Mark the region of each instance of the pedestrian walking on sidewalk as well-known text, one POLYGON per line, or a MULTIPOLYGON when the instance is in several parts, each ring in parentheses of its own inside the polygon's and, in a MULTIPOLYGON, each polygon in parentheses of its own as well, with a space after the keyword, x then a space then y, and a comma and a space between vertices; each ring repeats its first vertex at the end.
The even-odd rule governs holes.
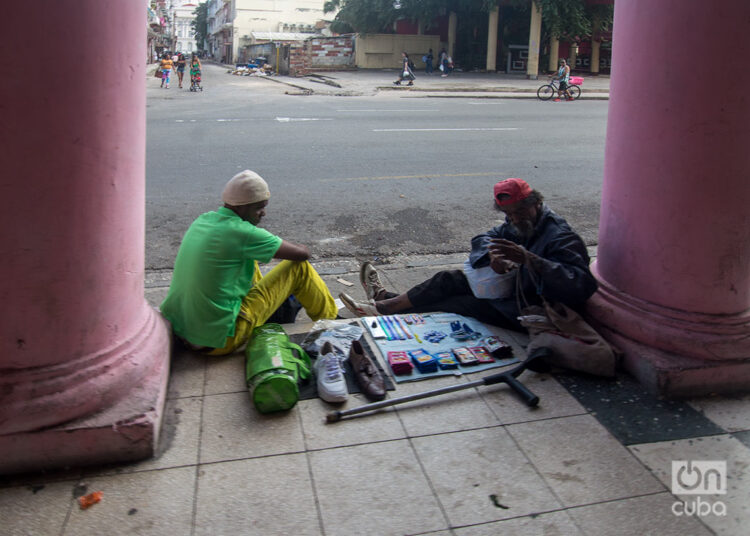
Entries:
POLYGON ((564 94, 567 101, 572 101, 574 100, 567 88, 568 88, 570 72, 570 68, 565 59, 560 59, 559 62, 560 66, 557 75, 553 78, 559 81, 558 97, 554 99, 554 102, 559 102, 564 94))
POLYGON ((439 68, 442 73, 441 76, 443 77, 447 77, 449 73, 452 68, 452 59, 447 53, 446 49, 442 48, 439 55, 439 68))
POLYGON ((427 54, 423 58, 425 65, 425 73, 429 75, 433 73, 434 69, 433 68, 433 61, 434 57, 433 54, 433 50, 430 48, 427 54))
POLYGON ((161 87, 165 87, 165 83, 167 89, 169 88, 170 78, 171 72, 174 65, 168 54, 164 54, 164 55, 161 61, 160 67, 162 74, 162 80, 161 87))
POLYGON ((176 70, 178 76, 179 88, 183 88, 183 79, 185 70, 186 62, 184 54, 182 53, 177 55, 176 70))
POLYGON ((312 320, 337 318, 337 306, 326 285, 309 262, 310 254, 308 247, 289 242, 258 226, 265 213, 270 194, 267 182, 254 172, 246 169, 228 181, 222 193, 223 206, 199 216, 186 231, 176 257, 172 279, 167 296, 160 308, 163 315, 171 323, 174 334, 190 348, 211 355, 225 355, 241 349, 246 343, 254 328, 263 324, 293 295, 305 309, 312 320), (267 263, 272 259, 284 259, 263 277, 257 263, 267 263))
POLYGON ((402 64, 398 80, 394 81, 394 85, 400 85, 403 80, 408 80, 408 85, 412 87, 415 76, 413 70, 414 66, 406 52, 402 52, 402 64))
POLYGON ((191 87, 190 88, 191 91, 196 91, 200 88, 202 92, 201 79, 201 70, 202 68, 200 60, 197 54, 193 53, 190 66, 191 87))

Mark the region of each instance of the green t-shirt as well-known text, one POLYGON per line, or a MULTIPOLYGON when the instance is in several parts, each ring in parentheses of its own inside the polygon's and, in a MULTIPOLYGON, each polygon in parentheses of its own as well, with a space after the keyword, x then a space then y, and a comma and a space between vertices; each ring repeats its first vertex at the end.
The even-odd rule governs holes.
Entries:
POLYGON ((265 230, 243 220, 232 210, 222 207, 215 211, 204 213, 193 222, 184 236, 175 261, 174 271, 168 295, 161 305, 162 314, 170 322, 175 333, 195 345, 222 348, 228 336, 234 335, 236 318, 239 312, 242 300, 252 286, 255 262, 265 263, 271 260, 281 245, 282 239, 265 230))

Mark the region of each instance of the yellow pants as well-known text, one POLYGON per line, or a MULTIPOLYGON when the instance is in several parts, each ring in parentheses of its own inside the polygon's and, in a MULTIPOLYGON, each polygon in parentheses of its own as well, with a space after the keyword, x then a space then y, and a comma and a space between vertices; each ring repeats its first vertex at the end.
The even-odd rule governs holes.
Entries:
POLYGON ((236 321, 235 334, 227 338, 225 347, 208 351, 208 355, 224 355, 232 353, 246 344, 254 328, 263 324, 281 305, 292 294, 297 298, 312 320, 337 318, 338 310, 326 285, 309 262, 300 262, 283 260, 263 277, 256 262, 252 288, 242 300, 241 308, 236 321))

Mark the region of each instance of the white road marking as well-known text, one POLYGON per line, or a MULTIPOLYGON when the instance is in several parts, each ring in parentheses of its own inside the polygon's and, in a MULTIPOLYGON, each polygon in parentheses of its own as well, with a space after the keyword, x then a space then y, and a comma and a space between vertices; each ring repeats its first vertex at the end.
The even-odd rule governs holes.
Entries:
POLYGON ((444 131, 513 131, 518 130, 518 128, 512 127, 497 127, 495 128, 403 128, 381 129, 373 129, 372 132, 421 132, 444 131))
POLYGON ((334 119, 330 118, 300 118, 280 117, 276 117, 277 122, 292 122, 315 121, 330 121, 334 119))
POLYGON ((338 109, 337 112, 365 112, 372 113, 395 112, 439 112, 439 109, 338 109))
POLYGON ((339 178, 327 178, 319 179, 319 181, 324 182, 349 181, 376 180, 397 180, 410 179, 433 178, 441 178, 446 177, 450 178, 459 177, 470 177, 474 176, 478 177, 491 176, 497 176, 499 177, 503 175, 502 172, 494 171, 492 172, 458 173, 459 174, 429 174, 400 176, 371 176, 361 177, 339 178))

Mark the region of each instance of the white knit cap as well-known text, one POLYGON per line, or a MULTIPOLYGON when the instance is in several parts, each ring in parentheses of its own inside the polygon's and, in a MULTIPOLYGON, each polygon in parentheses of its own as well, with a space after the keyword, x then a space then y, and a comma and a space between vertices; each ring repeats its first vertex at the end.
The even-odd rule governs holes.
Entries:
POLYGON ((264 179, 254 172, 249 170, 244 170, 233 177, 229 180, 224 189, 222 195, 222 201, 228 205, 237 206, 245 205, 264 201, 270 199, 270 192, 267 184, 264 179))

